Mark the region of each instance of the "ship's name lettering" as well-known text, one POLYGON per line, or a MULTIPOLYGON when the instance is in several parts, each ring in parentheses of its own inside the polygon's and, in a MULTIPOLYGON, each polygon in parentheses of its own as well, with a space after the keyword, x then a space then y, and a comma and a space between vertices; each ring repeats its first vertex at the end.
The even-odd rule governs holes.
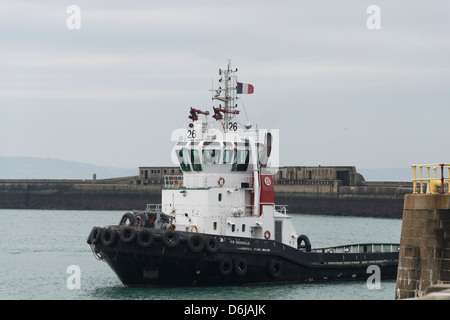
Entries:
POLYGON ((249 241, 237 240, 230 239, 229 242, 230 240, 230 244, 234 244, 245 245, 249 246, 250 244, 250 242, 249 241))

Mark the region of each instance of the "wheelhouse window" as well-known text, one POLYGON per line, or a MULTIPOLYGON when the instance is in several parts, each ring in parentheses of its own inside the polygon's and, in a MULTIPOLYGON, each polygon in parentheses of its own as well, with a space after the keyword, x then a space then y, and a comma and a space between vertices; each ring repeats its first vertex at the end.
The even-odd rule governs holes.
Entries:
POLYGON ((224 164, 228 164, 232 163, 233 150, 227 149, 225 149, 223 153, 223 162, 224 164))
POLYGON ((191 171, 191 169, 189 163, 188 150, 184 149, 181 149, 176 151, 177 156, 179 160, 181 169, 184 171, 191 171))
POLYGON ((247 171, 248 166, 249 162, 250 153, 248 149, 235 149, 235 153, 233 165, 232 167, 232 171, 247 171))
POLYGON ((202 171, 202 167, 200 158, 200 154, 199 154, 198 150, 194 149, 191 149, 191 157, 192 169, 195 171, 202 171))
POLYGON ((204 164, 215 164, 220 163, 220 157, 221 153, 219 149, 204 149, 203 152, 203 160, 204 164))

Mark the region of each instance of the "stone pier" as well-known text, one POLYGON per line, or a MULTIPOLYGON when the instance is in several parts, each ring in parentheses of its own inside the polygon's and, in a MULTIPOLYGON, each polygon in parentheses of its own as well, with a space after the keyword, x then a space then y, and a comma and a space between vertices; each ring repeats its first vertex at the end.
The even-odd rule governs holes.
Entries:
POLYGON ((425 293, 427 288, 434 285, 450 283, 450 194, 410 194, 405 196, 404 202, 398 270, 396 286, 396 299, 415 298, 422 297, 425 293))

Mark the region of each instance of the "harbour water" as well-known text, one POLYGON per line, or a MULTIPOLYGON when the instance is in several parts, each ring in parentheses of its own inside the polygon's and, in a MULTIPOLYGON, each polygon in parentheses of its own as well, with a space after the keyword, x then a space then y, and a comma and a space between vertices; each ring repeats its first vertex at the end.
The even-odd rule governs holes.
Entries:
MULTIPOLYGON (((125 288, 105 262, 96 260, 85 240, 93 226, 102 226, 118 223, 124 211, 70 211, 48 210, 19 210, 1 209, 0 214, 1 223, 0 240, 0 299, 5 300, 63 300, 133 299, 164 300, 196 299, 207 300, 306 300, 395 300, 395 280, 381 280, 381 288, 369 288, 366 281, 255 286, 241 287, 145 288, 125 288)), ((290 213, 298 233, 308 235, 313 248, 338 245, 368 242, 400 242, 401 219, 323 216, 290 213)))

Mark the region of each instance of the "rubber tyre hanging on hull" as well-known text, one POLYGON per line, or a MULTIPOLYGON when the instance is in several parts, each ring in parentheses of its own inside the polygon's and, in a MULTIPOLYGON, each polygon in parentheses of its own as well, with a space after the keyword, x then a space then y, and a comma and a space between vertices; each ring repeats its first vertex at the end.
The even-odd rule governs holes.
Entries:
POLYGON ((113 229, 107 228, 102 231, 101 240, 102 245, 107 247, 111 246, 115 244, 117 238, 117 234, 115 230, 113 229))
POLYGON ((233 264, 231 259, 226 257, 227 258, 223 258, 219 263, 219 271, 222 276, 229 276, 232 272, 233 268, 233 264))
POLYGON ((148 219, 146 214, 143 212, 141 212, 135 215, 135 225, 138 227, 147 227, 148 223, 148 219))
POLYGON ((92 244, 96 245, 96 244, 100 243, 101 239, 102 230, 104 230, 100 227, 95 227, 92 229, 87 241, 88 244, 92 244))
POLYGON ((134 226, 136 223, 136 218, 133 213, 129 212, 128 212, 124 214, 121 219, 119 225, 121 225, 134 226), (128 224, 127 222, 128 220, 128 224))
POLYGON ((212 254, 217 253, 219 250, 219 243, 215 237, 207 237, 205 242, 205 246, 207 251, 212 254))
POLYGON ((119 239, 120 237, 121 242, 126 243, 130 243, 134 241, 136 237, 136 229, 132 227, 126 226, 123 228, 122 228, 119 234, 119 239))
POLYGON ((139 232, 138 232, 136 237, 136 241, 139 247, 146 248, 150 247, 153 243, 154 241, 154 237, 153 233, 149 230, 148 229, 144 229, 139 232))
POLYGON ((205 241, 203 239, 200 235, 193 235, 188 239, 188 243, 187 244, 190 250, 195 253, 198 253, 202 251, 205 245, 205 241))
POLYGON ((308 252, 311 252, 311 244, 309 238, 305 235, 300 235, 297 239, 297 248, 300 250, 308 252))
POLYGON ((234 266, 235 272, 240 276, 244 276, 247 272, 247 262, 245 258, 239 258, 235 261, 234 266))
POLYGON ((282 263, 278 261, 272 260, 270 260, 267 266, 267 271, 271 277, 275 278, 279 278, 281 276, 282 272, 282 263))
POLYGON ((180 242, 180 237, 178 233, 172 230, 168 230, 170 231, 167 231, 163 234, 162 239, 163 242, 166 247, 173 248, 177 246, 180 242))

